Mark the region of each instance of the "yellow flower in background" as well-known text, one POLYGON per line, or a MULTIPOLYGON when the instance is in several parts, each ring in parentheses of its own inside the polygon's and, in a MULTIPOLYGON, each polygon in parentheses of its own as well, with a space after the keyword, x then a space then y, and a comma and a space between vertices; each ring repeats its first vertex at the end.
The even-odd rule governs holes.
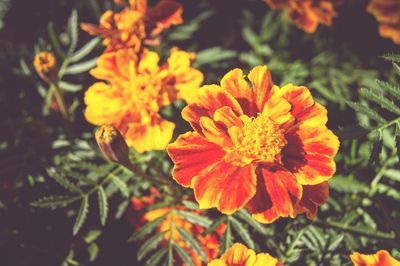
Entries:
POLYGON ((58 67, 56 58, 53 53, 45 51, 42 51, 35 56, 33 63, 35 69, 38 74, 44 81, 48 82, 50 81, 55 82, 57 79, 58 71, 58 67))
POLYGON ((125 48, 133 48, 135 52, 139 52, 142 46, 142 42, 145 41, 151 44, 157 44, 158 40, 152 40, 161 32, 172 25, 177 25, 182 23, 182 16, 183 9, 181 5, 173 0, 161 0, 154 6, 147 8, 147 0, 131 0, 128 2, 119 0, 115 3, 126 6, 123 10, 119 12, 108 10, 101 16, 99 26, 85 22, 81 24, 82 29, 92 35, 100 36, 104 39, 103 43, 106 47, 107 52, 125 48))
POLYGON ((367 11, 373 15, 380 25, 379 26, 379 32, 382 37, 386 38, 390 38, 396 44, 400 45, 400 1, 396 0, 371 0, 367 7, 367 11))
POLYGON ((400 266, 400 262, 391 257, 389 253, 385 250, 380 250, 374 254, 369 255, 363 254, 356 252, 352 253, 350 257, 355 266, 400 266))
POLYGON ((98 66, 90 72, 96 78, 108 81, 95 83, 86 91, 84 100, 86 105, 85 116, 88 121, 94 125, 111 124, 119 129, 129 146, 133 146, 138 152, 164 149, 171 139, 175 124, 162 118, 159 113, 162 108, 167 106, 179 98, 190 102, 203 80, 203 73, 191 67, 191 63, 194 58, 194 54, 185 52, 177 49, 172 49, 169 57, 164 64, 159 65, 160 58, 157 53, 145 50, 137 57, 132 49, 123 49, 117 51, 104 54, 99 58, 98 66))
POLYGON ((209 262, 207 266, 284 266, 278 260, 267 253, 263 253, 257 254, 254 251, 239 243, 236 243, 224 253, 220 259, 215 259, 209 262))
POLYGON ((334 17, 337 15, 334 8, 336 4, 340 4, 341 0, 264 0, 271 8, 276 9, 283 9, 287 12, 290 19, 295 23, 297 27, 308 33, 314 33, 316 30, 319 24, 330 26, 334 17))

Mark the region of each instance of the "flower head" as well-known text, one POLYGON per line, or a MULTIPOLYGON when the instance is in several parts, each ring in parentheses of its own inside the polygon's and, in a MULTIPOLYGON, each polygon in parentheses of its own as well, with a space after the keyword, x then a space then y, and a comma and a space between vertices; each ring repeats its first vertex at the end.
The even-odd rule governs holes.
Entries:
MULTIPOLYGON (((202 211, 195 211, 180 205, 174 207, 173 211, 171 207, 165 207, 149 211, 146 211, 146 208, 160 202, 161 196, 157 189, 151 187, 149 196, 144 196, 140 198, 132 197, 131 200, 134 212, 145 212, 140 216, 139 221, 133 214, 131 220, 135 225, 137 230, 138 230, 147 223, 155 220, 167 214, 165 217, 156 229, 157 233, 165 232, 161 245, 167 245, 171 236, 174 241, 188 252, 196 266, 203 265, 201 259, 192 248, 188 246, 176 228, 177 226, 192 234, 203 248, 205 252, 207 259, 208 260, 217 256, 219 251, 219 241, 225 229, 225 225, 221 224, 213 233, 204 234, 205 228, 199 225, 191 223, 182 217, 177 210, 182 210, 188 212, 192 212, 198 215, 202 215, 202 211), (171 223, 173 223, 172 236, 169 230, 171 227, 171 223)), ((178 257, 175 258, 177 265, 181 265, 178 257)))
POLYGON ((380 23, 379 28, 379 32, 382 37, 386 38, 390 38, 396 44, 400 44, 400 2, 395 0, 371 0, 367 7, 367 11, 373 15, 374 15, 375 19, 380 23))
POLYGON ((154 6, 147 8, 147 0, 132 0, 127 3, 124 1, 114 1, 118 4, 125 5, 125 8, 119 12, 114 12, 110 10, 106 11, 101 17, 99 26, 88 23, 81 23, 82 29, 93 35, 98 35, 104 38, 103 44, 107 47, 107 52, 125 48, 132 48, 137 52, 141 49, 143 40, 153 44, 158 43, 153 40, 158 34, 168 27, 182 23, 182 6, 173 0, 161 0, 154 6))
POLYGON ((352 253, 350 257, 355 266, 400 266, 400 261, 398 261, 391 257, 389 253, 385 250, 380 250, 376 253, 371 255, 367 255, 356 252, 352 253))
POLYGON ((57 80, 58 70, 58 66, 56 58, 53 53, 45 51, 42 51, 35 56, 33 64, 35 69, 38 74, 44 81, 49 82, 54 82, 57 80))
POLYGON ((87 106, 85 116, 89 122, 96 125, 111 124, 118 128, 129 145, 135 148, 139 152, 164 149, 171 139, 175 124, 161 117, 159 113, 162 108, 169 105, 177 99, 183 99, 190 102, 203 79, 202 73, 190 66, 195 55, 172 48, 170 56, 165 63, 160 66, 158 54, 145 50, 138 57, 131 49, 123 49, 117 51, 104 54, 98 59, 98 67, 90 72, 97 78, 105 80, 109 83, 99 82, 92 85, 85 94, 85 102, 87 106))
POLYGON ((174 163, 173 177, 181 185, 192 188, 201 209, 215 207, 225 214, 230 214, 244 207, 248 209, 255 219, 260 222, 269 223, 280 217, 294 217, 299 213, 305 212, 309 218, 314 216, 319 205, 323 204, 328 196, 328 181, 335 172, 335 163, 333 159, 339 147, 339 140, 325 125, 327 121, 327 110, 314 101, 308 89, 290 84, 280 88, 273 85, 270 73, 266 66, 257 66, 248 75, 251 85, 246 81, 242 70, 234 69, 225 75, 220 85, 210 85, 201 87, 197 96, 182 112, 183 118, 190 123, 195 131, 184 134, 166 148, 174 163))
POLYGON ((264 0, 271 8, 276 9, 283 9, 287 11, 290 18, 298 27, 308 33, 312 33, 315 32, 319 24, 330 25, 332 24, 333 17, 336 16, 336 13, 333 6, 341 2, 341 0, 264 0))
POLYGON ((239 243, 236 243, 231 247, 224 253, 220 259, 215 259, 209 262, 207 266, 284 266, 278 260, 267 253, 263 253, 257 254, 254 251, 239 243))

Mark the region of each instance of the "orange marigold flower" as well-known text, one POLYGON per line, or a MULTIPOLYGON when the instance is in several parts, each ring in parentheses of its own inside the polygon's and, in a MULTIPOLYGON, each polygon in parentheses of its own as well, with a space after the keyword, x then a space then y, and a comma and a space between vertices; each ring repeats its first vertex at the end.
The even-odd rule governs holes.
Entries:
POLYGON ((141 48, 142 42, 146 41, 150 44, 157 44, 157 41, 152 40, 161 32, 172 25, 177 25, 182 23, 182 16, 183 9, 181 5, 173 0, 161 0, 154 6, 147 8, 147 0, 130 0, 128 4, 123 1, 116 1, 117 4, 125 4, 126 6, 121 12, 114 12, 110 10, 106 11, 101 17, 99 26, 88 23, 82 23, 81 28, 90 34, 100 36, 104 39, 103 43, 107 48, 107 52, 124 48, 133 48, 137 53, 141 48))
POLYGON ((322 24, 330 26, 332 23, 333 17, 335 17, 336 13, 333 6, 341 2, 341 0, 264 0, 271 8, 276 9, 283 9, 287 11, 290 18, 299 28, 308 33, 312 33, 315 32, 319 24, 322 24))
POLYGON ((367 7, 367 11, 373 15, 374 15, 375 19, 380 23, 379 28, 379 32, 382 37, 392 39, 393 42, 400 45, 400 1, 396 0, 371 0, 367 7))
POLYGON ((278 260, 267 253, 263 253, 257 254, 254 251, 239 243, 236 243, 231 247, 224 253, 220 259, 215 259, 209 262, 207 266, 284 266, 278 260))
POLYGON ((182 112, 183 117, 196 130, 182 135, 166 149, 174 162, 173 177, 182 186, 193 188, 195 197, 201 208, 215 207, 225 214, 231 214, 245 206, 258 222, 269 223, 280 217, 294 217, 299 213, 305 212, 310 219, 314 216, 319 205, 323 204, 328 196, 328 181, 334 173, 336 166, 333 159, 339 147, 339 140, 325 125, 327 121, 327 112, 325 108, 314 101, 308 89, 290 84, 280 88, 273 85, 270 73, 266 66, 257 66, 247 75, 253 86, 246 81, 242 70, 234 69, 224 76, 220 85, 208 85, 201 88, 194 102, 189 104, 182 112))
MULTIPOLYGON (((203 214, 199 211, 194 211, 179 205, 174 207, 174 211, 170 207, 166 207, 146 212, 137 220, 133 214, 131 220, 131 221, 135 226, 137 231, 138 230, 147 223, 153 221, 166 214, 167 215, 157 228, 156 231, 159 233, 167 231, 164 235, 163 241, 160 245, 167 245, 171 235, 168 230, 170 229, 171 223, 189 232, 197 239, 199 243, 204 249, 208 261, 209 260, 217 256, 219 251, 219 241, 226 227, 224 224, 220 225, 215 232, 204 235, 205 228, 199 225, 191 223, 180 216, 176 210, 183 210, 189 212, 193 212, 199 215, 203 214)), ((157 189, 151 187, 150 191, 150 195, 139 198, 133 197, 131 199, 133 209, 136 213, 145 209, 145 208, 160 202, 161 196, 157 189)), ((190 248, 182 238, 175 227, 172 229, 172 237, 175 242, 186 250, 191 256, 194 263, 197 266, 203 265, 201 259, 192 248, 190 248)), ((183 265, 178 256, 175 259, 177 265, 183 265)))
POLYGON ((91 71, 92 76, 109 82, 98 82, 92 85, 85 94, 84 100, 86 104, 85 117, 91 123, 97 125, 110 124, 118 128, 129 146, 133 146, 139 153, 150 150, 163 150, 171 139, 175 124, 162 118, 159 113, 160 109, 171 104, 176 99, 183 99, 189 102, 202 82, 203 76, 201 72, 191 67, 194 54, 175 49, 172 49, 169 57, 163 65, 159 66, 159 57, 157 53, 146 50, 138 57, 129 48, 104 54, 99 58, 97 67, 91 71))
POLYGON ((56 82, 58 74, 58 70, 59 70, 56 58, 53 53, 45 51, 42 51, 35 56, 33 63, 35 69, 38 74, 44 81, 49 82, 56 82))
POLYGON ((352 253, 350 257, 355 266, 400 266, 400 262, 391 257, 389 253, 385 250, 380 250, 376 253, 371 255, 367 255, 356 252, 352 253))

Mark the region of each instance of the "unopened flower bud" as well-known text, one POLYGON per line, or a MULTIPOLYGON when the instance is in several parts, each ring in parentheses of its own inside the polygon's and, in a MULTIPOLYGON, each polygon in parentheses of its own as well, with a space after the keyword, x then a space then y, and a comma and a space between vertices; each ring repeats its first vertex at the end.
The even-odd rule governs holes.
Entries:
POLYGON ((58 78, 58 73, 59 69, 56 58, 55 57, 53 53, 45 51, 41 52, 35 56, 33 64, 35 69, 38 74, 44 81, 49 82, 56 82, 58 78))
POLYGON ((105 158, 110 161, 124 165, 129 163, 128 154, 129 156, 129 149, 124 139, 121 134, 114 126, 110 125, 102 125, 97 131, 95 135, 98 144, 105 158))

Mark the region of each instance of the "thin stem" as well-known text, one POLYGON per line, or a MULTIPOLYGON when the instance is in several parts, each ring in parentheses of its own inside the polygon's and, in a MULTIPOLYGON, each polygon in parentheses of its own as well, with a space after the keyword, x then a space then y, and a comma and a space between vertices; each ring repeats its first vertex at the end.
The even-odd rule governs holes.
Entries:
POLYGON ((379 127, 374 128, 372 131, 375 131, 384 129, 394 124, 399 123, 400 123, 400 117, 399 117, 395 119, 390 121, 379 127))
POLYGON ((89 196, 95 192, 101 187, 105 184, 109 182, 113 177, 123 169, 121 166, 119 166, 112 171, 113 172, 108 173, 108 175, 98 184, 92 188, 88 191, 81 195, 82 196, 89 196))
POLYGON ((61 91, 57 83, 51 83, 51 87, 54 88, 54 94, 59 107, 60 107, 60 111, 62 115, 65 119, 69 121, 70 119, 70 117, 69 112, 67 108, 61 91))

